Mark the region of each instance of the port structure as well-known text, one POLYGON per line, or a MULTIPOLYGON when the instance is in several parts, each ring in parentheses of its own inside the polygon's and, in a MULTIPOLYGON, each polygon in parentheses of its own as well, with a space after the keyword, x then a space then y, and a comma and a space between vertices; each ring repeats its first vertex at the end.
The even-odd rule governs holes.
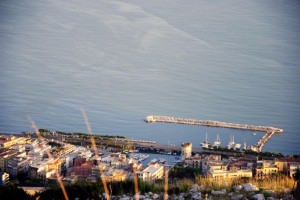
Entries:
POLYGON ((160 122, 167 123, 185 124, 190 125, 206 126, 211 127, 228 128, 235 129, 248 130, 265 132, 265 133, 262 137, 255 145, 249 147, 254 151, 261 152, 263 147, 270 138, 276 133, 282 133, 285 131, 282 129, 269 126, 261 126, 253 125, 241 124, 224 122, 208 120, 207 120, 186 119, 173 117, 154 115, 150 115, 145 118, 144 121, 148 123, 160 122))

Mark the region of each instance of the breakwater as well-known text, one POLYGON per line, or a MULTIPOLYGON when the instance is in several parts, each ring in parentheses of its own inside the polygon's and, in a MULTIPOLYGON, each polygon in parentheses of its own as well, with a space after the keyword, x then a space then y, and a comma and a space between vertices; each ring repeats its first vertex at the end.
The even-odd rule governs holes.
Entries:
POLYGON ((250 147, 250 149, 255 150, 253 151, 261 152, 263 147, 264 147, 265 143, 270 139, 271 139, 271 137, 277 132, 271 131, 273 132, 266 132, 266 134, 262 136, 262 137, 255 145, 250 147))
POLYGON ((169 117, 167 116, 150 115, 143 120, 148 123, 160 122, 167 123, 171 123, 184 124, 191 125, 206 126, 211 127, 228 128, 235 129, 248 130, 266 132, 266 133, 255 145, 251 147, 252 150, 260 152, 267 141, 276 133, 281 133, 285 130, 282 129, 269 126, 261 126, 253 125, 241 124, 224 122, 208 120, 185 119, 181 118, 169 117))

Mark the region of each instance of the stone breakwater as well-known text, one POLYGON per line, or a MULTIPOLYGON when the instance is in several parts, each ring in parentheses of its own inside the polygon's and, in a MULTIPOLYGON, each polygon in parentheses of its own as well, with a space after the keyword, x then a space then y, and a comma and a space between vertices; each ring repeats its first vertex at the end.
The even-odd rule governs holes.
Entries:
POLYGON ((150 115, 143 120, 148 123, 160 122, 167 123, 173 123, 182 124, 193 125, 204 126, 213 127, 228 128, 235 129, 248 130, 266 132, 266 133, 255 145, 251 147, 252 150, 260 152, 267 141, 276 133, 281 133, 285 130, 282 129, 269 126, 261 126, 242 124, 224 122, 208 120, 185 119, 181 118, 169 117, 167 116, 150 115))

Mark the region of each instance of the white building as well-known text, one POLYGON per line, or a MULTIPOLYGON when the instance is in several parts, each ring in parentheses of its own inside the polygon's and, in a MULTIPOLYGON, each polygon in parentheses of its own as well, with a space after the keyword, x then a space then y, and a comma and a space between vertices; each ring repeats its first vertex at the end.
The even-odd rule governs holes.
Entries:
POLYGON ((29 170, 29 164, 27 159, 22 157, 13 156, 9 158, 7 162, 7 171, 10 175, 15 176, 19 173, 26 172, 29 170))
POLYGON ((217 165, 223 165, 223 162, 221 160, 221 155, 210 155, 202 159, 202 166, 201 164, 202 172, 205 174, 206 173, 210 166, 217 165))
POLYGON ((154 181, 158 179, 162 179, 164 176, 164 166, 163 164, 155 163, 150 163, 147 168, 146 167, 143 171, 139 171, 137 172, 138 178, 144 181, 150 181, 148 182, 154 181))
POLYGON ((239 169, 233 170, 229 170, 225 169, 228 167, 221 165, 211 165, 208 170, 207 173, 208 177, 219 179, 217 178, 237 178, 241 177, 248 178, 252 178, 253 174, 251 170, 248 169, 244 170, 239 169))

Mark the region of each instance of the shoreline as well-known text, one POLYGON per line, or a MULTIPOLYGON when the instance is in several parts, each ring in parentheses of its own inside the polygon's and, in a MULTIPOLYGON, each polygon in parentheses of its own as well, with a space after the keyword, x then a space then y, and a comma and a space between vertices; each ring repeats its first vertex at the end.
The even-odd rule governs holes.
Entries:
MULTIPOLYGON (((142 141, 136 142, 127 139, 123 140, 108 140, 97 138, 95 138, 96 145, 106 145, 111 146, 109 145, 126 146, 131 145, 135 149, 139 149, 141 153, 152 153, 160 155, 165 155, 160 153, 152 152, 157 150, 165 152, 176 152, 177 155, 180 155, 181 151, 181 146, 175 146, 164 144, 148 142, 147 141, 143 142, 142 141), (145 148, 152 151, 151 152, 143 151, 145 148)), ((87 137, 83 138, 79 138, 74 135, 70 135, 56 134, 54 135, 50 134, 46 134, 43 136, 45 139, 52 140, 63 141, 66 143, 82 146, 90 144, 91 140, 89 137, 89 134, 86 134, 87 137)), ((238 156, 242 155, 242 152, 236 150, 230 149, 225 150, 223 149, 205 149, 198 147, 193 147, 191 151, 195 154, 200 154, 204 153, 213 154, 217 154, 227 156, 238 156)), ((37 134, 33 133, 29 135, 25 133, 20 134, 8 133, 4 134, 0 133, 0 139, 2 135, 8 136, 8 135, 20 137, 38 138, 37 134)), ((246 152, 246 154, 253 154, 250 152, 246 152)), ((255 152, 258 153, 264 153, 262 152, 255 152)))

